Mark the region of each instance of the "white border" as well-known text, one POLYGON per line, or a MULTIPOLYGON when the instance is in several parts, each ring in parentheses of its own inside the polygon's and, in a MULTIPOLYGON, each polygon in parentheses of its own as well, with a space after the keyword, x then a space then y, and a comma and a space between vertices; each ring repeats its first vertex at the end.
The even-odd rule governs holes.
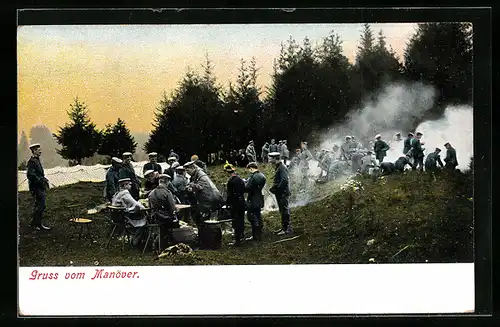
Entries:
POLYGON ((398 264, 310 265, 214 266, 105 267, 19 267, 19 314, 32 316, 129 315, 243 315, 354 314, 415 314, 472 312, 474 308, 474 263, 460 264, 398 264), (95 274, 96 269, 112 272, 137 272, 138 278, 91 279, 95 274), (29 280, 34 270, 43 273, 58 273, 58 280, 29 280), (65 280, 64 275, 69 272, 86 272, 85 280, 65 280))

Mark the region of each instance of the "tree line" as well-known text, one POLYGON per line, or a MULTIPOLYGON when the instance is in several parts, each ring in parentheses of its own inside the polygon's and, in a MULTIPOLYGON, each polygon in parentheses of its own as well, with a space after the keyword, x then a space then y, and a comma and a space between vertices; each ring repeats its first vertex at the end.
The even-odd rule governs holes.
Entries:
MULTIPOLYGON (((398 59, 393 49, 387 46, 385 37, 381 31, 376 35, 369 24, 364 24, 354 63, 350 63, 343 53, 341 38, 333 31, 314 48, 308 38, 299 42, 291 37, 282 43, 279 57, 274 59, 271 82, 264 91, 256 84, 259 71, 255 58, 248 60, 241 59, 236 81, 223 88, 215 77, 213 64, 208 56, 200 72, 189 68, 171 94, 164 93, 156 110, 152 130, 143 148, 147 152, 154 151, 165 158, 173 148, 185 162, 193 153, 209 163, 226 158, 231 150, 245 148, 249 140, 254 140, 258 151, 265 141, 286 139, 292 147, 306 139, 313 144, 319 135, 332 126, 342 123, 350 111, 359 109, 364 101, 376 95, 377 90, 390 82, 416 81, 433 85, 438 91, 437 103, 421 120, 440 117, 448 104, 468 103, 472 102, 472 26, 467 23, 425 23, 418 25, 415 33, 407 42, 402 62, 398 59)), ((62 148, 57 152, 64 158, 77 164, 96 153, 110 157, 117 156, 126 151, 134 153, 137 145, 122 119, 100 131, 89 119, 85 104, 76 99, 68 112, 72 123, 60 128, 54 136, 62 148)), ((415 121, 415 127, 421 121, 415 121)))

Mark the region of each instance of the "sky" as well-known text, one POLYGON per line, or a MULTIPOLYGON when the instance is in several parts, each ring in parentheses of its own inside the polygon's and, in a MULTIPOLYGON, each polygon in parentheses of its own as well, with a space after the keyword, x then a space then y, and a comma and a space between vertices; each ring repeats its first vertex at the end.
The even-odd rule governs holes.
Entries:
MULTIPOLYGON (((189 67, 199 71, 207 53, 213 64, 218 83, 225 87, 236 78, 241 59, 248 61, 255 57, 259 71, 258 84, 263 87, 270 85, 273 59, 278 57, 281 43, 287 41, 290 36, 300 42, 307 36, 314 46, 333 31, 343 40, 344 55, 353 62, 363 24, 281 24, 235 25, 125 25, 19 26, 17 31, 18 89, 18 138, 22 130, 28 132, 33 125, 42 124, 54 132, 69 122, 67 113, 76 96, 87 105, 90 118, 101 129, 108 123, 115 123, 118 118, 122 118, 133 133, 147 133, 151 131, 155 111, 164 92, 170 93, 177 86, 189 67)), ((371 24, 375 37, 381 29, 386 37, 387 45, 392 47, 400 58, 409 39, 415 31, 417 24, 401 23, 371 24)))

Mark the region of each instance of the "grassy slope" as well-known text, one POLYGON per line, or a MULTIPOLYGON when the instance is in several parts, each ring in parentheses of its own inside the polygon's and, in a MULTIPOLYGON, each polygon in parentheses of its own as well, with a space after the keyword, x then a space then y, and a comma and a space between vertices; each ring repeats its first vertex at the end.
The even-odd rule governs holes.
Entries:
MULTIPOLYGON (((327 195, 326 198, 292 210, 292 222, 299 239, 273 244, 277 237, 270 232, 280 227, 279 216, 276 211, 265 215, 264 239, 261 244, 235 248, 225 245, 230 240, 227 236, 223 248, 217 251, 195 251, 192 255, 171 257, 154 261, 151 254, 142 255, 136 250, 122 250, 119 241, 113 239, 108 250, 103 249, 106 240, 107 224, 104 214, 96 214, 92 229, 92 238, 87 238, 79 242, 75 240, 65 254, 64 249, 69 237, 75 232, 67 222, 72 213, 65 206, 80 202, 83 211, 101 203, 102 183, 80 183, 54 189, 48 192, 46 217, 55 228, 49 232, 33 232, 27 227, 32 206, 30 194, 22 191, 19 195, 20 242, 20 266, 66 266, 71 261, 76 265, 93 265, 96 260, 101 266, 120 265, 219 264, 289 264, 336 263, 366 263, 371 258, 381 262, 473 262, 473 239, 472 180, 471 176, 460 174, 454 176, 440 175, 434 180, 429 175, 412 172, 404 175, 396 175, 375 181, 366 178, 356 177, 363 182, 363 190, 337 191, 339 186, 332 183, 320 185, 315 191, 315 195, 327 195), (375 240, 372 246, 366 244, 369 239, 375 240), (404 248, 400 254, 394 255, 404 248)), ((218 186, 228 178, 219 167, 210 167, 211 177, 218 186)), ((268 188, 271 183, 272 176, 271 167, 262 169, 268 178, 268 188)), ((242 176, 246 177, 247 173, 239 169, 242 176)))

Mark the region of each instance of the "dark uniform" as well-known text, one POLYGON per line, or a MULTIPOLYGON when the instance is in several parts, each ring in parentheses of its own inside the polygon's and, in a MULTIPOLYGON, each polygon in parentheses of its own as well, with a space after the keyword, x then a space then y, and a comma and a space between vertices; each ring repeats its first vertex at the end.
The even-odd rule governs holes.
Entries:
POLYGON ((198 159, 194 163, 203 170, 203 172, 207 173, 207 165, 202 161, 198 159))
POLYGON ((439 153, 433 152, 428 155, 425 161, 425 170, 428 171, 434 171, 438 170, 437 164, 439 164, 442 169, 444 165, 442 161, 441 160, 439 153))
POLYGON ((380 169, 382 177, 383 176, 391 174, 395 171, 395 164, 394 164, 391 162, 383 162, 380 165, 380 169))
POLYGON ((119 179, 130 178, 132 183, 132 185, 130 191, 131 196, 137 201, 139 200, 139 194, 140 182, 138 178, 135 173, 135 171, 131 163, 130 165, 123 165, 119 172, 119 179))
POLYGON ((380 162, 378 163, 381 164, 382 163, 387 151, 389 150, 389 147, 387 143, 382 140, 377 140, 374 145, 374 151, 376 159, 380 162))
POLYGON ((159 224, 162 231, 162 235, 166 236, 170 241, 172 238, 172 228, 179 228, 179 223, 177 215, 176 210, 174 199, 172 193, 168 190, 164 184, 160 184, 149 195, 149 201, 152 213, 152 220, 159 224))
POLYGON ((422 169, 423 165, 424 151, 421 145, 421 141, 419 139, 415 138, 412 142, 412 146, 411 151, 412 149, 412 157, 413 157, 415 161, 414 165, 414 169, 418 169, 416 168, 422 169))
POLYGON ((169 175, 171 178, 172 181, 174 178, 175 169, 170 166, 170 167, 164 170, 164 174, 169 175))
POLYGON ((274 143, 271 143, 269 146, 269 153, 276 152, 278 152, 278 145, 274 143))
POLYGON ((106 196, 107 200, 111 202, 114 195, 119 189, 118 181, 119 179, 119 170, 121 170, 117 167, 111 166, 108 170, 106 174, 106 196))
POLYGON ((42 227, 42 219, 43 213, 46 208, 46 191, 49 187, 48 181, 44 175, 44 170, 38 156, 32 156, 29 160, 27 164, 27 175, 29 186, 29 190, 33 197, 35 201, 35 203, 32 217, 31 226, 36 227, 42 227))
POLYGON ((447 150, 446 156, 444 160, 445 162, 445 168, 449 169, 450 170, 455 170, 456 166, 458 166, 458 163, 456 155, 456 150, 452 147, 448 147, 447 150))
POLYGON ((409 158, 405 156, 402 156, 398 158, 394 164, 396 170, 400 172, 404 172, 404 169, 406 165, 409 165, 413 167, 410 162, 409 158))
POLYGON ((162 168, 160 164, 156 163, 149 162, 145 164, 143 168, 143 173, 147 171, 148 170, 152 170, 158 172, 160 175, 162 172, 162 168))
POLYGON ((403 154, 407 154, 410 150, 412 147, 411 143, 412 143, 413 138, 409 137, 405 139, 404 143, 403 154))
POLYGON ((243 180, 237 174, 233 173, 229 179, 227 183, 227 195, 226 204, 229 209, 231 217, 233 220, 232 224, 234 229, 235 235, 235 242, 240 243, 244 238, 244 227, 245 205, 245 200, 244 196, 245 190, 245 184, 243 180))
POLYGON ((158 178, 154 178, 153 182, 148 179, 146 179, 144 184, 144 188, 146 192, 151 191, 157 187, 158 187, 159 183, 159 179, 158 178))
POLYGON ((252 233, 253 239, 258 241, 261 239, 261 235, 263 227, 263 223, 262 219, 261 210, 264 206, 264 197, 262 191, 266 183, 266 176, 259 171, 256 171, 250 175, 247 181, 245 186, 247 190, 248 194, 247 201, 247 217, 252 227, 252 233))
POLYGON ((286 232, 291 230, 291 226, 290 219, 289 196, 291 195, 289 185, 289 176, 287 167, 281 162, 279 162, 276 167, 273 186, 270 188, 270 192, 274 194, 276 198, 278 205, 279 210, 281 217, 282 226, 282 230, 286 232))

